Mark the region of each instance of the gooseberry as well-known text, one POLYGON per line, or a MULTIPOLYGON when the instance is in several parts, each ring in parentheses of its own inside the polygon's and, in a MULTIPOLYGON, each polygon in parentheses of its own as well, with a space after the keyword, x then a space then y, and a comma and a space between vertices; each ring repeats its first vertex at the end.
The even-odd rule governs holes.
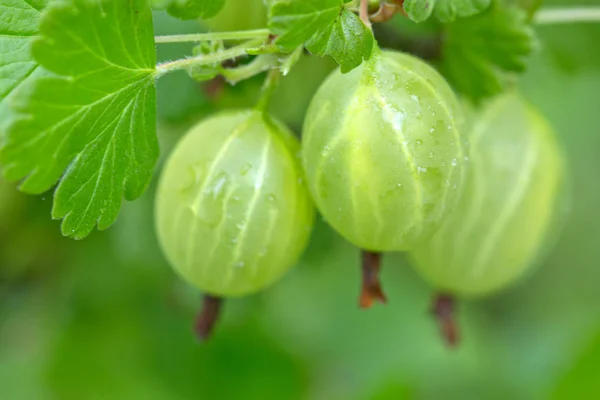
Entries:
POLYGON ((159 183, 156 199, 156 228, 160 244, 167 258, 176 271, 194 286, 213 296, 241 296, 261 290, 280 278, 297 260, 307 243, 313 224, 314 209, 304 182, 298 154, 300 149, 297 141, 286 127, 263 112, 256 110, 224 112, 202 121, 185 135, 168 158, 159 183))

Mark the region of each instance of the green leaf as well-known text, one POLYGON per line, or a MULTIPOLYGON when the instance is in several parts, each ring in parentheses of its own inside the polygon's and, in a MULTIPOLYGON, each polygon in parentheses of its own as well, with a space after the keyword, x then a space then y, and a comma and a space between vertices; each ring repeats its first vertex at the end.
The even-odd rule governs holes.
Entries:
POLYGON ((507 83, 508 73, 519 73, 524 71, 526 67, 526 59, 535 47, 535 38, 534 33, 527 21, 526 13, 515 7, 504 8, 496 4, 484 13, 470 18, 466 18, 448 25, 443 50, 442 71, 451 83, 459 92, 477 102, 486 97, 490 97, 503 91, 507 83))
POLYGON ((289 51, 294 51, 298 46, 305 45, 311 51, 320 55, 331 55, 341 66, 342 71, 346 72, 359 65, 363 60, 370 57, 374 40, 372 33, 355 14, 344 7, 346 0, 296 0, 289 2, 275 2, 270 9, 269 27, 275 34, 279 35, 274 43, 289 51))
POLYGON ((111 225, 117 217, 123 196, 130 201, 142 194, 150 179, 158 154, 155 120, 155 89, 154 85, 155 55, 151 10, 146 0, 115 1, 111 0, 70 0, 51 3, 44 12, 40 26, 41 37, 33 41, 32 49, 35 59, 52 74, 37 80, 13 97, 14 113, 9 121, 6 142, 0 152, 5 176, 11 180, 23 179, 21 190, 31 193, 41 193, 49 189, 60 179, 54 197, 53 218, 63 218, 62 233, 75 238, 82 238, 89 234, 96 224, 101 230, 111 225))
POLYGON ((355 14, 345 8, 334 23, 321 30, 306 43, 306 48, 310 51, 321 56, 326 55, 331 55, 340 66, 342 73, 346 73, 358 66, 371 55, 374 39, 372 33, 355 14))
POLYGON ((294 0, 290 2, 275 2, 270 9, 269 22, 269 29, 278 35, 276 42, 279 46, 291 51, 303 44, 322 29, 326 29, 334 23, 341 12, 344 4, 344 0, 294 0))
POLYGON ((486 10, 490 7, 492 0, 438 0, 435 9, 435 15, 441 22, 451 22, 459 18, 469 17, 480 13, 486 10))
POLYGON ((169 14, 177 18, 184 20, 189 20, 201 18, 202 19, 207 19, 216 16, 225 4, 225 0, 172 0, 170 5, 166 8, 169 14))
MULTIPOLYGON (((44 73, 30 53, 30 45, 32 40, 38 33, 38 25, 42 10, 47 0, 0 0, 0 125, 4 125, 9 113, 8 105, 11 96, 27 83, 44 73)), ((1 136, 4 129, 0 129, 1 136)))
POLYGON ((436 0, 405 0, 403 6, 406 13, 410 19, 417 23, 422 22, 429 18, 432 13, 436 0))
MULTIPOLYGON (((191 78, 197 81, 204 81, 212 79, 219 75, 223 69, 220 61, 213 64, 203 65, 192 64, 187 70, 187 71, 191 78)), ((197 57, 223 51, 224 49, 224 45, 222 41, 215 41, 211 42, 203 42, 194 47, 192 52, 194 57, 197 57)))
POLYGON ((416 22, 422 22, 429 18, 433 14, 441 21, 446 23, 451 22, 458 18, 469 17, 481 13, 490 7, 492 0, 405 0, 403 6, 404 10, 410 19, 416 22))

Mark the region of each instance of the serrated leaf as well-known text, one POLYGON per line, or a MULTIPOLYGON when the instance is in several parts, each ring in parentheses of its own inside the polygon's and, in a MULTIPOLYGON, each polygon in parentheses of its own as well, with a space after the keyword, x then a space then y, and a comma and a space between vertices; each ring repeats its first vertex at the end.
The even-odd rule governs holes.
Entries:
POLYGON ((167 8, 167 12, 171 15, 182 20, 203 19, 207 19, 216 16, 225 4, 225 0, 171 0, 170 4, 167 8))
POLYGON ((306 48, 310 51, 321 56, 326 55, 331 55, 340 66, 342 73, 345 73, 360 65, 362 62, 370 57, 372 51, 374 39, 372 33, 355 14, 344 8, 341 13, 334 23, 322 29, 309 40, 306 44, 306 48))
POLYGON ((361 64, 362 60, 370 57, 374 39, 372 33, 355 14, 344 7, 347 0, 295 0, 290 2, 277 2, 271 7, 269 25, 270 30, 279 35, 275 43, 286 50, 293 51, 299 46, 305 45, 312 52, 322 56, 330 55, 340 64, 342 72, 346 72, 361 64))
POLYGON ((446 39, 444 43, 441 69, 453 86, 460 92, 476 102, 499 93, 504 90, 507 80, 507 73, 516 73, 523 72, 526 67, 526 58, 533 50, 535 46, 534 32, 527 22, 527 14, 516 7, 504 8, 499 5, 495 5, 487 11, 474 17, 463 19, 447 26, 446 39))
POLYGON ((344 0, 294 0, 290 2, 275 2, 270 9, 269 22, 269 27, 271 31, 279 35, 276 42, 279 46, 291 51, 303 44, 322 29, 327 28, 334 23, 341 12, 344 4, 344 0))
POLYGON ((417 23, 422 22, 429 18, 433 11, 434 5, 435 7, 436 0, 405 0, 403 5, 405 13, 407 14, 410 19, 417 23))
POLYGON ((486 10, 490 7, 492 0, 438 0, 435 9, 435 14, 436 18, 443 22, 451 22, 459 18, 469 17, 480 13, 486 10))
POLYGON ((153 168, 158 156, 155 121, 155 101, 154 74, 156 65, 151 11, 147 0, 70 0, 50 3, 42 17, 40 27, 41 36, 31 44, 34 57, 51 75, 38 79, 14 97, 14 114, 9 122, 6 142, 0 152, 6 178, 13 180, 23 179, 21 190, 31 193, 41 193, 49 189, 60 179, 54 197, 53 218, 63 218, 62 228, 63 234, 76 238, 82 238, 89 234, 96 224, 101 230, 112 224, 118 215, 123 196, 130 201, 143 193, 151 177, 153 168))
MULTIPOLYGON (((8 105, 11 96, 27 83, 44 73, 30 53, 30 45, 32 40, 38 33, 38 25, 42 10, 46 4, 46 0, 0 0, 0 126, 4 125, 8 115, 8 105)), ((4 130, 0 127, 0 137, 4 130)))

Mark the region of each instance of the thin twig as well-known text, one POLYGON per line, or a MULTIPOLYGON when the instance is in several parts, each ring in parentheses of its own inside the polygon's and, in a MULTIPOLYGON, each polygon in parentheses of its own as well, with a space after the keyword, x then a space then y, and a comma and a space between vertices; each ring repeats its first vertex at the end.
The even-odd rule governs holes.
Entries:
POLYGON ((269 29, 256 29, 254 30, 224 32, 213 32, 207 33, 187 34, 175 35, 155 36, 155 43, 159 44, 172 43, 195 42, 219 40, 244 40, 258 38, 267 39, 270 33, 269 29))
POLYGON ((162 63, 157 66, 155 76, 159 77, 170 72, 187 68, 194 65, 209 65, 218 63, 244 55, 246 55, 249 49, 259 46, 263 43, 263 40, 258 39, 243 43, 243 44, 219 52, 188 58, 162 63))
POLYGON ((574 7, 570 8, 546 8, 542 9, 536 13, 534 19, 535 23, 539 25, 554 24, 564 24, 589 22, 587 23, 596 22, 600 22, 600 7, 574 7))

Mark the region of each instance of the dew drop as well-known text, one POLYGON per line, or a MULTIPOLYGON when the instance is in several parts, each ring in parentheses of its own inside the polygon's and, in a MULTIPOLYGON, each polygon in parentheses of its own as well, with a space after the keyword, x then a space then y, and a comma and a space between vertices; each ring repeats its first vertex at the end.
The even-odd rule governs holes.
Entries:
POLYGON ((275 195, 271 193, 272 194, 269 194, 268 193, 267 198, 270 202, 274 202, 276 199, 275 195))
POLYGON ((434 155, 433 152, 429 152, 428 157, 432 159, 433 157, 434 159, 434 155))
POLYGON ((464 161, 468 162, 469 161, 469 157, 467 156, 465 156, 464 159, 464 161))
POLYGON ((403 185, 400 183, 398 183, 397 186, 399 188, 401 188, 403 185))
POLYGON ((245 228, 245 224, 243 223, 239 223, 235 225, 237 226, 236 227, 241 230, 245 228))
POLYGON ((447 164, 447 163, 446 161, 442 162, 441 166, 442 165, 444 168, 447 164))
POLYGON ((456 158, 452 159, 452 166, 457 166, 458 163, 456 158))
POLYGON ((448 180, 445 181, 445 186, 448 187, 450 186, 450 181, 448 180))
POLYGON ((327 144, 323 149, 321 153, 322 156, 327 156, 329 154, 330 150, 329 146, 327 144))
POLYGON ((419 139, 417 139, 416 142, 417 145, 421 145, 422 143, 423 142, 419 139))
POLYGON ((422 167, 418 166, 417 169, 417 170, 419 174, 423 173, 423 174, 427 172, 427 168, 426 167, 422 167))
POLYGON ((430 133, 434 133, 435 132, 435 128, 431 128, 430 131, 430 133))

